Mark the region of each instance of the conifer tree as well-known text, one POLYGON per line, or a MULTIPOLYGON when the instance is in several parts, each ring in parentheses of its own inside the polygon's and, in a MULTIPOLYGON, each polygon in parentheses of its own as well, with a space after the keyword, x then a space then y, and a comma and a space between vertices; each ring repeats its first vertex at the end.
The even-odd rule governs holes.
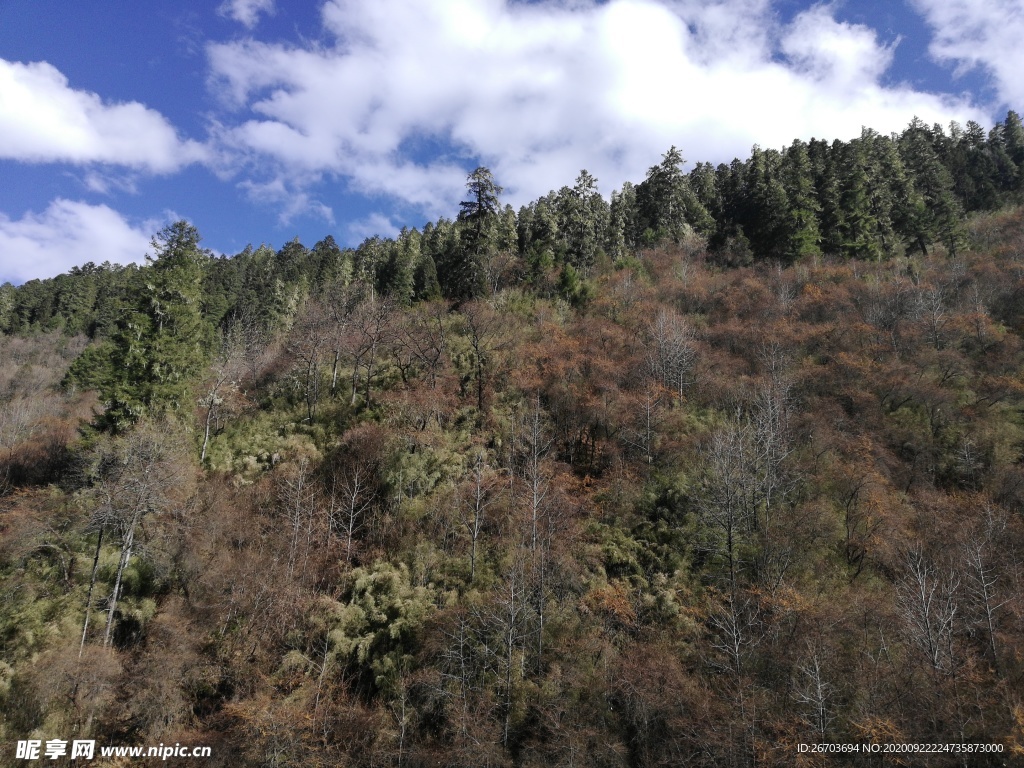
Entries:
POLYGON ((821 237, 818 221, 818 216, 821 209, 815 194, 813 172, 806 144, 798 139, 786 150, 781 167, 782 183, 787 195, 789 206, 786 228, 786 256, 790 259, 798 259, 820 253, 820 243, 821 237))
POLYGON ((150 265, 140 272, 136 306, 123 319, 111 342, 76 360, 69 373, 70 380, 99 388, 106 406, 100 425, 120 432, 146 415, 172 412, 187 408, 189 387, 204 368, 212 338, 212 328, 202 314, 203 277, 210 256, 198 247, 200 237, 197 229, 183 220, 162 229, 152 240, 155 256, 147 257, 150 265))
POLYGON ((968 121, 966 127, 953 150, 952 172, 954 179, 955 192, 963 204, 966 211, 991 210, 998 208, 1001 203, 1001 191, 998 185, 1000 171, 998 155, 989 144, 984 130, 976 121, 968 121))
MULTIPOLYGON (((613 209, 609 214, 616 223, 612 225, 621 227, 622 236, 626 250, 633 250, 639 245, 640 241, 636 188, 632 183, 627 181, 623 183, 622 187, 617 196, 613 198, 613 209)), ((627 255, 624 253, 619 256, 627 255)))
POLYGON ((830 144, 826 141, 812 139, 809 143, 808 150, 815 176, 816 197, 821 208, 819 219, 822 251, 827 254, 837 254, 842 251, 844 216, 841 199, 842 169, 841 169, 843 146, 842 142, 836 140, 830 144))
POLYGON ((484 167, 478 167, 468 176, 467 183, 468 199, 461 202, 458 220, 460 224, 460 245, 446 254, 444 269, 438 263, 442 287, 447 294, 458 299, 468 299, 481 295, 484 290, 484 273, 482 262, 486 255, 496 247, 498 221, 501 210, 499 196, 503 190, 495 181, 490 170, 484 167))
POLYGON ((898 232, 906 216, 907 201, 912 199, 914 191, 894 138, 883 136, 872 130, 864 128, 860 140, 865 145, 865 160, 868 174, 871 211, 876 227, 876 251, 883 256, 891 256, 900 252, 898 232))
POLYGON ((584 169, 579 174, 572 189, 564 188, 559 195, 559 210, 568 262, 585 274, 592 268, 598 251, 602 244, 603 234, 606 229, 609 215, 607 204, 597 190, 597 179, 584 169))
POLYGON ((315 264, 315 283, 318 288, 331 284, 347 285, 351 278, 352 265, 351 259, 337 244, 332 235, 328 235, 315 244, 311 252, 312 257, 315 264))
POLYGON ((1024 124, 1018 114, 1011 109, 1003 123, 1002 134, 1006 150, 1011 159, 1020 168, 1024 168, 1024 124))
POLYGON ((518 251, 518 224, 515 210, 510 205, 506 205, 498 217, 495 247, 499 252, 513 254, 518 251))
POLYGON ((788 256, 789 214, 790 204, 786 190, 779 178, 780 154, 774 150, 763 151, 755 145, 746 169, 746 187, 748 195, 741 224, 743 230, 754 243, 756 253, 763 257, 780 259, 788 256))
POLYGON ((522 236, 525 246, 523 253, 531 274, 535 278, 542 275, 549 269, 564 260, 564 239, 552 194, 540 198, 525 211, 526 217, 522 231, 522 236))
POLYGON ((1011 110, 1004 121, 995 125, 990 133, 990 143, 1003 161, 1000 165, 1002 169, 1001 179, 1003 188, 1008 192, 1016 192, 1024 190, 1024 125, 1016 112, 1011 110))
POLYGON ((637 199, 639 212, 645 227, 645 238, 655 241, 666 238, 678 243, 692 229, 704 235, 714 230, 714 222, 689 185, 688 178, 682 173, 682 166, 685 162, 680 151, 673 145, 663 156, 662 162, 648 170, 647 179, 637 187, 637 199))
POLYGON ((415 269, 420 260, 421 248, 421 236, 416 229, 403 228, 396 242, 388 242, 386 248, 387 255, 377 269, 377 288, 382 295, 391 296, 399 305, 407 305, 412 299, 415 292, 415 269))
POLYGON ((430 301, 441 298, 442 293, 434 260, 429 254, 421 252, 420 256, 414 271, 414 295, 417 300, 430 301))
POLYGON ((916 195, 909 208, 907 237, 927 255, 927 247, 934 242, 940 242, 946 246, 950 254, 954 255, 964 241, 963 211, 954 194, 952 178, 933 146, 933 133, 919 118, 914 118, 900 138, 899 145, 901 155, 912 179, 916 195))
POLYGON ((840 204, 844 214, 840 231, 842 253, 851 258, 861 258, 878 259, 882 254, 876 238, 878 223, 871 205, 872 180, 869 175, 867 153, 871 150, 862 141, 856 140, 843 146, 842 151, 844 172, 840 194, 840 204))
POLYGON ((718 188, 718 180, 715 168, 708 162, 697 163, 688 176, 689 184, 695 195, 700 203, 716 223, 721 220, 723 211, 722 206, 721 192, 718 188))

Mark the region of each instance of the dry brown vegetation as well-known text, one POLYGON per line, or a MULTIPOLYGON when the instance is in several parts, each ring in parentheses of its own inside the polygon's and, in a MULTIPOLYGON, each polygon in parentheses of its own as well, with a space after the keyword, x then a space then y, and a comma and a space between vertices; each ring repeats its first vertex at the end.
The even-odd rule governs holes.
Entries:
POLYGON ((50 336, 0 339, 0 466, 4 467, 0 695, 4 739, 85 735, 110 742, 210 744, 216 765, 547 765, 640 766, 799 765, 799 742, 997 742, 1002 755, 934 755, 914 765, 1003 765, 1022 758, 1024 667, 1024 378, 1024 210, 974 219, 974 250, 876 262, 818 260, 722 269, 696 240, 645 252, 637 263, 593 276, 593 293, 580 309, 513 288, 454 308, 440 301, 404 308, 378 300, 309 302, 278 341, 243 345, 213 365, 192 421, 145 424, 122 436, 75 435, 95 401, 55 387, 82 342, 50 336))

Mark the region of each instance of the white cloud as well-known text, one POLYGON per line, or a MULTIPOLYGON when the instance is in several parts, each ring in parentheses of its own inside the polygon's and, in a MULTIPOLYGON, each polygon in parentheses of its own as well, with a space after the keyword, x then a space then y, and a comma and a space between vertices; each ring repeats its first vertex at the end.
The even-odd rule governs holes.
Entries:
POLYGON ((862 87, 873 88, 892 63, 893 49, 879 46, 874 31, 866 26, 837 22, 826 6, 816 6, 798 16, 791 25, 781 43, 782 50, 799 69, 807 75, 834 88, 839 87, 845 92, 856 91, 862 87))
POLYGON ((239 185, 254 202, 273 205, 280 209, 278 220, 279 225, 287 225, 300 215, 316 216, 330 224, 334 224, 334 216, 331 208, 314 199, 306 192, 289 184, 282 178, 279 177, 266 182, 258 182, 250 180, 243 181, 239 185))
POLYGON ((987 118, 964 101, 882 83, 893 54, 868 27, 836 22, 827 6, 815 6, 787 25, 778 24, 769 0, 629 0, 521 3, 504 0, 449 0, 443 3, 414 0, 329 0, 322 9, 327 42, 297 47, 248 40, 209 46, 213 85, 241 115, 218 136, 239 167, 246 164, 292 185, 334 174, 361 192, 389 194, 430 214, 452 213, 461 195, 467 168, 477 159, 490 167, 515 204, 571 182, 584 166, 598 177, 605 193, 628 178, 637 181, 672 143, 683 148, 687 159, 721 161, 747 156, 752 144, 780 147, 799 137, 852 138, 866 125, 885 133, 904 128, 914 114, 929 122, 987 118), (448 156, 416 151, 421 142, 448 148, 448 156))
POLYGON ((112 174, 89 170, 81 181, 85 188, 98 194, 110 196, 117 192, 123 192, 134 195, 138 193, 137 179, 134 174, 112 174))
POLYGON ((150 248, 151 237, 165 222, 152 220, 133 227, 117 212, 105 205, 94 205, 58 198, 40 214, 29 212, 15 221, 0 212, 0 282, 9 281, 20 283, 30 279, 51 277, 90 261, 99 264, 107 261, 120 264, 141 263, 150 248))
POLYGON ((394 238, 400 234, 400 228, 394 224, 390 218, 379 212, 375 212, 364 218, 351 222, 347 226, 348 233, 354 242, 358 242, 373 236, 388 237, 394 238))
POLYGON ((955 62, 963 71, 980 66, 988 70, 993 77, 1000 97, 1004 103, 1019 110, 1024 106, 1024 79, 1020 76, 1024 68, 1024 55, 1021 48, 1024 37, 1024 0, 913 0, 915 5, 935 31, 935 37, 930 47, 931 54, 941 61, 955 62))
POLYGON ((159 113, 137 102, 107 104, 95 93, 73 89, 64 75, 47 62, 23 63, 0 60, 0 158, 29 162, 66 162, 76 164, 100 163, 124 166, 153 173, 167 173, 206 157, 206 149, 195 141, 181 141, 172 125, 159 113))
POLYGON ((275 13, 275 0, 227 0, 218 9, 220 14, 232 18, 250 29, 256 26, 262 13, 271 14, 275 13))

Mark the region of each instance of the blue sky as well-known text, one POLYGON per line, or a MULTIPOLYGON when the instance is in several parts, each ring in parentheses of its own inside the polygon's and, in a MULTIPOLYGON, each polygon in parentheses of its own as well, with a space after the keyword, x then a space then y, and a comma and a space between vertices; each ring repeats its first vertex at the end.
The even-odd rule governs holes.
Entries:
POLYGON ((852 138, 863 124, 884 132, 901 130, 915 114, 930 122, 977 120, 988 128, 1009 109, 1024 110, 1024 0, 872 0, 814 4, 792 0, 373 0, 170 2, 0 0, 0 282, 52 276, 86 261, 141 261, 153 233, 169 221, 185 217, 198 227, 208 248, 232 255, 249 243, 279 246, 297 236, 308 246, 330 233, 343 245, 457 212, 466 174, 479 164, 489 166, 515 206, 573 181, 581 167, 592 171, 605 195, 627 180, 638 181, 672 143, 691 161, 721 162, 747 156, 752 145, 781 147, 795 138, 852 138))

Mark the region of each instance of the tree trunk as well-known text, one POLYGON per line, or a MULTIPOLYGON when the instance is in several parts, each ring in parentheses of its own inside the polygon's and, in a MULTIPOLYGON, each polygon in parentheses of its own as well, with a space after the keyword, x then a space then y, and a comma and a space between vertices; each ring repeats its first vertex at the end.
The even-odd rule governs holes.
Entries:
POLYGON ((114 588, 110 598, 103 645, 108 648, 110 641, 110 637, 114 614, 116 609, 124 571, 130 559, 134 541, 134 534, 138 519, 138 515, 132 519, 131 525, 125 537, 118 566, 114 588))
POLYGON ((91 575, 90 586, 88 592, 79 654, 79 659, 81 659, 84 649, 84 645, 86 640, 91 611, 92 597, 95 585, 98 568, 98 560, 100 555, 104 531, 104 527, 102 525, 99 530, 98 538, 91 575))
POLYGON ((211 405, 208 407, 205 420, 204 431, 204 439, 201 452, 201 463, 204 462, 210 439, 211 425, 214 407, 211 401, 211 405))

